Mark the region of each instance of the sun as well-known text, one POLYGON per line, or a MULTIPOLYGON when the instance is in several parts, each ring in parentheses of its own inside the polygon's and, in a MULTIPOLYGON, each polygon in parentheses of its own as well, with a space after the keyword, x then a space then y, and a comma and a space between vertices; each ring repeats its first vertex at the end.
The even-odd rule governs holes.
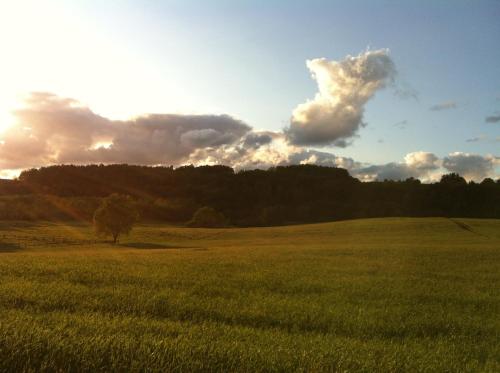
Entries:
POLYGON ((6 130, 15 124, 15 118, 12 114, 12 109, 11 109, 0 107, 0 134, 4 133, 6 130))
POLYGON ((8 92, 4 91, 0 91, 0 141, 2 136, 1 136, 6 130, 16 124, 16 116, 14 115, 14 111, 22 107, 23 96, 15 93, 8 92))

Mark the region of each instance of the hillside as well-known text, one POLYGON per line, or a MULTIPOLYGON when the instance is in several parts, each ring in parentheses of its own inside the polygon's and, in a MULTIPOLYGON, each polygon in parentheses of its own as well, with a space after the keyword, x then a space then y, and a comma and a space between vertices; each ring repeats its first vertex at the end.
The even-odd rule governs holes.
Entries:
POLYGON ((398 181, 361 182, 341 168, 306 165, 273 167, 267 170, 249 170, 236 172, 230 167, 220 166, 151 167, 127 165, 98 165, 76 166, 66 165, 27 170, 20 175, 19 180, 0 182, 0 220, 85 220, 90 221, 101 199, 113 193, 127 194, 134 198, 144 221, 157 221, 181 224, 189 221, 198 209, 207 206, 223 213, 232 226, 264 226, 319 222, 357 218, 455 216, 474 218, 500 218, 500 182, 487 178, 480 183, 468 182, 457 174, 443 175, 440 182, 425 184, 414 178, 398 181))
POLYGON ((498 371, 500 367, 498 348, 500 297, 500 220, 428 218, 390 218, 268 228, 200 229, 178 228, 155 224, 140 226, 117 247, 95 240, 88 225, 82 224, 0 222, 0 371, 51 371, 58 370, 129 371, 147 367, 152 371, 263 371, 453 371, 498 371))

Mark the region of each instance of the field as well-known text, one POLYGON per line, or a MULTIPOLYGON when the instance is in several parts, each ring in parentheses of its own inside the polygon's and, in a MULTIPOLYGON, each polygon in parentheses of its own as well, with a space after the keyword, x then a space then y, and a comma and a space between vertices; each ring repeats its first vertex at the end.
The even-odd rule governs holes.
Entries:
POLYGON ((426 218, 361 220, 271 228, 223 229, 195 229, 150 225, 139 226, 116 246, 95 239, 89 226, 48 223, 0 223, 0 371, 356 371, 369 372, 500 371, 500 220, 426 218))

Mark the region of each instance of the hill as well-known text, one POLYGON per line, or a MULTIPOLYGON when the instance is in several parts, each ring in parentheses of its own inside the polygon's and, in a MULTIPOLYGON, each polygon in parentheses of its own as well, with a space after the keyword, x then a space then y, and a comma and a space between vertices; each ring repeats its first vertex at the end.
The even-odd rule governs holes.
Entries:
POLYGON ((275 167, 267 170, 250 170, 237 172, 226 166, 153 167, 126 165, 98 165, 76 166, 66 165, 23 171, 18 180, 0 182, 0 219, 19 220, 91 220, 101 198, 116 193, 131 195, 136 201, 144 221, 161 221, 173 223, 184 223, 190 220, 195 212, 202 207, 210 207, 222 213, 233 226, 264 226, 328 221, 358 218, 407 216, 405 217, 454 216, 481 218, 500 218, 500 182, 488 179, 480 183, 467 182, 457 174, 443 175, 439 183, 425 184, 412 178, 402 181, 361 182, 349 175, 346 169, 308 165, 275 167))
POLYGON ((500 220, 428 218, 389 218, 267 228, 199 229, 169 227, 158 224, 141 225, 118 247, 94 240, 86 224, 0 222, 0 371, 135 371, 147 369, 151 371, 459 371, 498 371, 500 367, 498 348, 500 297, 500 220))

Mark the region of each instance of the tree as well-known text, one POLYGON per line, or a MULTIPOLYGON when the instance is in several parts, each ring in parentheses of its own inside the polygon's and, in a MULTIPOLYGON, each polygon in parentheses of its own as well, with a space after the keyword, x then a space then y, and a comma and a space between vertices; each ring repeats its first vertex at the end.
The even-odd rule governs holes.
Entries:
POLYGON ((265 207, 261 210, 260 219, 262 225, 269 226, 283 224, 285 220, 289 216, 286 212, 284 206, 269 206, 265 207))
POLYGON ((421 182, 417 177, 417 179, 413 177, 408 177, 410 178, 406 178, 404 182, 407 184, 412 185, 420 185, 421 183, 421 182))
POLYGON ((495 185, 495 181, 491 178, 485 178, 481 183, 481 185, 495 186, 493 185, 495 185))
POLYGON ((449 174, 442 175, 442 176, 440 180, 440 184, 449 185, 466 185, 467 183, 465 179, 458 174, 456 173, 451 173, 449 174))
POLYGON ((191 227, 203 227, 210 228, 223 227, 227 225, 227 220, 223 214, 210 207, 205 206, 201 208, 196 211, 191 220, 188 224, 191 227))
POLYGON ((96 234, 102 236, 112 236, 114 244, 117 244, 120 234, 128 234, 131 230, 138 217, 136 206, 130 196, 116 194, 112 194, 103 200, 100 206, 95 212, 93 221, 96 234))

